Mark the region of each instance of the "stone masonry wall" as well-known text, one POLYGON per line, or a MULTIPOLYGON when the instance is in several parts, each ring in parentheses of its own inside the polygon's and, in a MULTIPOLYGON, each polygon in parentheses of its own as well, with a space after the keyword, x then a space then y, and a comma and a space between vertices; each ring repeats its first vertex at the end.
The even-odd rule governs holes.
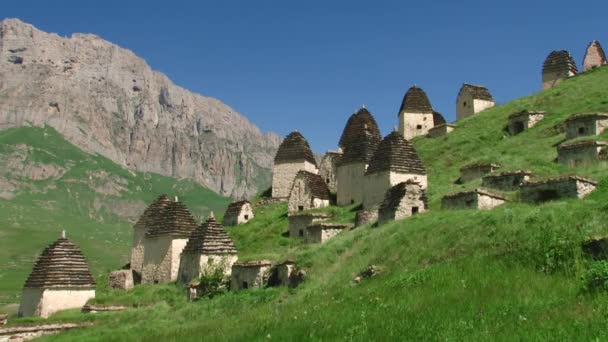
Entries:
POLYGON ((322 159, 319 168, 319 174, 323 179, 326 183, 331 193, 337 193, 337 164, 336 166, 337 160, 337 155, 333 153, 327 153, 322 159))
POLYGON ((410 140, 417 136, 426 135, 430 129, 434 127, 433 113, 411 113, 403 112, 399 114, 399 132, 404 136, 406 140, 410 140))
POLYGON ((491 175, 483 177, 482 182, 482 186, 488 188, 495 189, 503 191, 516 191, 519 189, 520 185, 526 182, 530 179, 530 176, 525 174, 511 174, 507 175, 493 176, 491 175))
POLYGON ((282 163, 274 165, 273 169, 272 192, 272 197, 289 197, 293 181, 300 170, 308 171, 312 173, 318 174, 318 170, 315 165, 307 161, 302 162, 290 163, 282 163))
POLYGON ((358 203, 362 203, 363 199, 363 187, 362 185, 367 165, 363 163, 351 163, 353 164, 342 165, 338 167, 338 180, 337 203, 338 205, 343 206, 358 203))
POLYGON ((292 189, 290 193, 288 204, 288 212, 293 213, 317 208, 321 208, 329 206, 329 200, 324 200, 317 198, 313 198, 312 190, 305 178, 297 178, 294 180, 292 189))
POLYGON ((289 218, 289 234, 290 238, 304 238, 306 234, 306 228, 314 223, 326 221, 328 217, 322 217, 310 215, 290 215, 289 218))
POLYGON ((133 232, 134 236, 133 237, 133 246, 131 252, 131 257, 130 261, 131 269, 140 274, 142 273, 143 266, 144 260, 144 247, 145 229, 134 229, 133 232))
POLYGON ((587 163, 592 163, 598 161, 600 157, 601 147, 592 145, 584 145, 574 148, 568 148, 566 149, 558 147, 558 162, 564 164, 571 166, 575 166, 580 165, 587 163))
POLYGON ((565 79, 566 79, 575 75, 570 71, 568 72, 553 72, 543 73, 542 78, 542 88, 543 90, 548 89, 556 85, 565 79))
POLYGON ((232 268, 231 283, 231 289, 236 290, 245 288, 243 283, 247 283, 247 288, 262 288, 266 285, 268 278, 270 274, 270 266, 252 267, 247 267, 235 266, 232 268))
POLYGON ((541 202, 561 198, 582 198, 592 192, 596 188, 591 184, 585 183, 573 180, 565 180, 567 181, 546 183, 534 186, 526 186, 522 187, 520 197, 523 202, 541 202))
POLYGON ((39 289, 34 289, 26 288, 23 293, 21 305, 19 310, 20 316, 38 316, 46 318, 56 312, 69 309, 81 308, 86 304, 89 299, 95 298, 95 289, 71 289, 67 288, 39 289))
POLYGON ((608 128, 608 120, 598 120, 591 118, 588 119, 574 120, 566 122, 566 139, 571 139, 582 136, 595 135, 601 134, 603 132, 608 128))
POLYGON ((427 175, 405 174, 386 171, 366 175, 363 183, 364 193, 363 206, 364 210, 374 210, 378 208, 382 202, 387 191, 393 186, 399 183, 411 180, 419 182, 423 190, 427 188, 427 175))

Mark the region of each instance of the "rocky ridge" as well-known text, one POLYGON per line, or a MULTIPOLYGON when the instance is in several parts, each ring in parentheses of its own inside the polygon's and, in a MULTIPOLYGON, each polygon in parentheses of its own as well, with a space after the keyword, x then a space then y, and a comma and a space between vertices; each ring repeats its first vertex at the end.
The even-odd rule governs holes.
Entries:
POLYGON ((73 34, 69 39, 45 32, 16 19, 6 19, 0 23, 0 129, 32 125, 37 126, 50 125, 69 141, 87 152, 100 154, 129 169, 194 180, 220 194, 235 197, 250 196, 270 184, 270 171, 275 153, 281 139, 273 133, 264 134, 244 117, 218 100, 193 93, 174 84, 163 74, 152 70, 145 61, 126 49, 121 48, 92 34, 73 34))

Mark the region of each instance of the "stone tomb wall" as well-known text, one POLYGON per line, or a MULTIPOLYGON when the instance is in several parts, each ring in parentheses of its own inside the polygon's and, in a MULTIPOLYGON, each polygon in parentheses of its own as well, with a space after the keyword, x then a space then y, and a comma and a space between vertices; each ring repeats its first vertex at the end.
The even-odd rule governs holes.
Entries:
POLYGON ((315 214, 312 213, 308 214, 290 215, 289 218, 289 234, 290 238, 305 238, 306 234, 306 228, 312 224, 321 222, 326 221, 329 217, 329 215, 323 214, 315 214))
POLYGON ((411 180, 419 183, 423 190, 427 188, 427 175, 409 174, 405 174, 389 171, 383 171, 366 175, 363 181, 364 196, 363 201, 363 206, 364 210, 374 210, 378 208, 382 202, 387 191, 393 186, 399 183, 411 180))
POLYGON ((293 182, 298 172, 302 170, 317 174, 318 170, 315 165, 307 161, 300 162, 275 164, 273 168, 272 191, 272 197, 289 197, 293 182))
POLYGON ((329 152, 322 158, 319 169, 319 174, 326 183, 330 192, 335 194, 337 191, 337 161, 341 154, 333 152, 329 152))
POLYGON ((19 309, 19 316, 26 317, 35 316, 46 318, 56 312, 64 310, 81 308, 86 304, 88 300, 95 298, 95 289, 87 288, 83 289, 67 288, 51 288, 47 289, 37 288, 24 288, 19 309))
POLYGON ((454 130, 456 126, 448 124, 447 124, 444 124, 436 126, 428 131, 427 136, 427 137, 432 138, 436 138, 448 134, 454 130))
POLYGON ((544 113, 523 113, 520 115, 514 116, 509 118, 508 130, 511 135, 515 135, 520 133, 534 126, 544 118, 544 113))
POLYGON ((267 283, 271 269, 271 264, 266 265, 256 266, 241 266, 233 265, 231 277, 231 289, 235 290, 253 288, 263 288, 267 283))
POLYGON ((351 205, 357 203, 362 203, 363 199, 363 181, 365 176, 365 172, 367 168, 367 164, 363 163, 352 163, 339 166, 337 170, 338 179, 337 204, 341 206, 351 205))
POLYGON ((288 204, 288 213, 294 213, 300 211, 310 210, 311 209, 328 207, 330 203, 329 204, 329 199, 324 199, 313 197, 312 190, 305 178, 301 177, 296 177, 294 180, 292 189, 289 197, 288 204))
POLYGON ((329 224, 319 223, 307 227, 307 231, 305 235, 305 243, 324 243, 335 236, 344 231, 347 226, 342 224, 329 224))
POLYGON ((489 174, 499 167, 496 165, 483 164, 481 165, 476 165, 465 167, 460 170, 460 181, 464 183, 464 182, 468 182, 475 179, 481 178, 486 175, 489 174))
POLYGON ((133 229, 133 246, 131 251, 131 255, 130 264, 131 269, 140 274, 142 273, 144 260, 144 250, 145 228, 133 229))
POLYGON ((225 275, 230 275, 232 271, 232 266, 238 259, 238 255, 228 255, 224 254, 220 255, 204 255, 197 253, 189 253, 185 254, 182 252, 177 282, 183 286, 188 286, 191 282, 200 278, 204 272, 212 271, 218 268, 220 268, 225 275))
POLYGON ((583 118, 570 120, 566 121, 566 139, 571 139, 582 136, 598 135, 605 131, 608 126, 608 119, 601 119, 593 117, 583 118))
POLYGON ((506 174, 490 175, 484 176, 482 179, 482 186, 488 188, 495 189, 503 191, 517 191, 521 185, 530 180, 530 173, 504 173, 506 174))
POLYGON ((399 132, 406 138, 404 139, 410 140, 415 137, 427 134, 430 129, 434 127, 434 121, 432 112, 428 113, 414 113, 402 112, 399 116, 399 132))
POLYGON ((146 238, 145 243, 144 266, 142 274, 142 283, 166 283, 176 281, 179 269, 180 259, 181 254, 188 240, 185 238, 177 238, 170 236, 162 236, 158 237, 150 237, 146 238))
POLYGON ((242 206, 242 207, 238 215, 229 215, 224 217, 223 222, 224 226, 233 226, 246 223, 250 220, 254 218, 254 213, 251 204, 247 203, 242 206))
POLYGON ((588 182, 580 181, 573 179, 568 178, 555 181, 549 181, 530 184, 522 186, 520 196, 522 201, 531 203, 542 202, 564 198, 583 198, 592 192, 596 187, 596 185, 588 182))
POLYGON ((378 211, 378 224, 383 224, 390 221, 404 219, 412 216, 426 211, 425 204, 422 198, 423 192, 421 191, 407 191, 405 195, 401 200, 399 206, 393 210, 394 209, 386 209, 378 211))
POLYGON ((459 94, 457 104, 457 108, 456 112, 457 116, 457 120, 462 119, 492 107, 496 104, 494 102, 485 100, 477 99, 473 98, 472 94, 468 91, 464 91, 459 94))
POLYGON ((558 162, 566 165, 575 166, 587 163, 593 163, 602 160, 606 160, 603 151, 606 147, 606 143, 601 144, 587 143, 588 144, 564 145, 558 146, 558 162))
POLYGON ((447 209, 473 209, 488 210, 503 204, 505 200, 486 195, 472 191, 470 192, 464 192, 456 195, 450 196, 445 196, 442 200, 442 208, 447 209))

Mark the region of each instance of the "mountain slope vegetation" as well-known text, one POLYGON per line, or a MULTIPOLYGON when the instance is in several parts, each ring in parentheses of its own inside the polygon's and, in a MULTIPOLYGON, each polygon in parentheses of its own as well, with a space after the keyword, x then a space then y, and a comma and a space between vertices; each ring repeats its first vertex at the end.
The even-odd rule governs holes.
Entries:
MULTIPOLYGON (((608 171, 605 164, 588 165, 572 168, 555 163, 555 145, 565 139, 560 124, 571 114, 608 110, 608 68, 602 68, 568 80, 552 89, 493 108, 459 122, 456 131, 438 139, 418 138, 414 143, 429 173, 430 212, 375 228, 364 226, 343 233, 322 245, 304 245, 281 236, 287 229, 286 205, 280 204, 258 210, 256 218, 244 225, 227 229, 235 240, 241 259, 269 257, 276 261, 293 257, 307 272, 307 280, 296 289, 276 288, 231 292, 187 304, 185 291, 173 285, 141 286, 126 293, 99 288, 96 302, 133 305, 134 309, 110 314, 84 315, 72 310, 53 316, 49 321, 93 321, 93 327, 52 336, 48 340, 201 340, 530 340, 605 340, 608 336, 605 325, 608 312, 606 287, 608 274, 604 263, 588 259, 581 251, 581 243, 592 237, 608 234, 608 171), (479 180, 460 185, 454 184, 461 166, 478 161, 498 162, 505 169, 530 169, 539 177, 574 174, 590 177, 599 182, 597 190, 583 200, 566 199, 540 204, 518 203, 516 193, 508 194, 513 201, 489 211, 459 210, 440 210, 440 199, 448 193, 481 185, 479 180), (504 129, 509 114, 522 109, 545 110, 548 116, 536 126, 516 136, 509 136, 504 129), (354 278, 370 265, 376 265, 379 275, 355 283, 354 278)), ((341 221, 352 219, 355 208, 327 208, 341 221)), ((13 324, 39 321, 35 319, 17 319, 13 324)))

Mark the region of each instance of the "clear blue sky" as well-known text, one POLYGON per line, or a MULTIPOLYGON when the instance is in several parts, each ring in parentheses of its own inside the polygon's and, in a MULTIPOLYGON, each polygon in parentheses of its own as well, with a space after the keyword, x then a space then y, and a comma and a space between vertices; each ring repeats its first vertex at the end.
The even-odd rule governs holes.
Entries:
POLYGON ((155 69, 165 73, 177 84, 201 94, 218 98, 246 116, 263 130, 285 135, 296 129, 303 133, 317 152, 334 149, 348 116, 364 103, 380 123, 383 136, 388 134, 397 121, 397 112, 404 93, 414 83, 426 90, 434 107, 451 121, 455 118, 455 101, 460 85, 464 82, 486 85, 500 104, 536 92, 540 89, 542 61, 552 49, 569 49, 580 68, 585 48, 590 40, 597 39, 608 49, 608 1, 499 1, 411 1, 264 1, 161 1, 35 1, 2 1, 0 17, 16 17, 47 31, 69 36, 74 32, 94 33, 134 52, 145 59, 155 69))

